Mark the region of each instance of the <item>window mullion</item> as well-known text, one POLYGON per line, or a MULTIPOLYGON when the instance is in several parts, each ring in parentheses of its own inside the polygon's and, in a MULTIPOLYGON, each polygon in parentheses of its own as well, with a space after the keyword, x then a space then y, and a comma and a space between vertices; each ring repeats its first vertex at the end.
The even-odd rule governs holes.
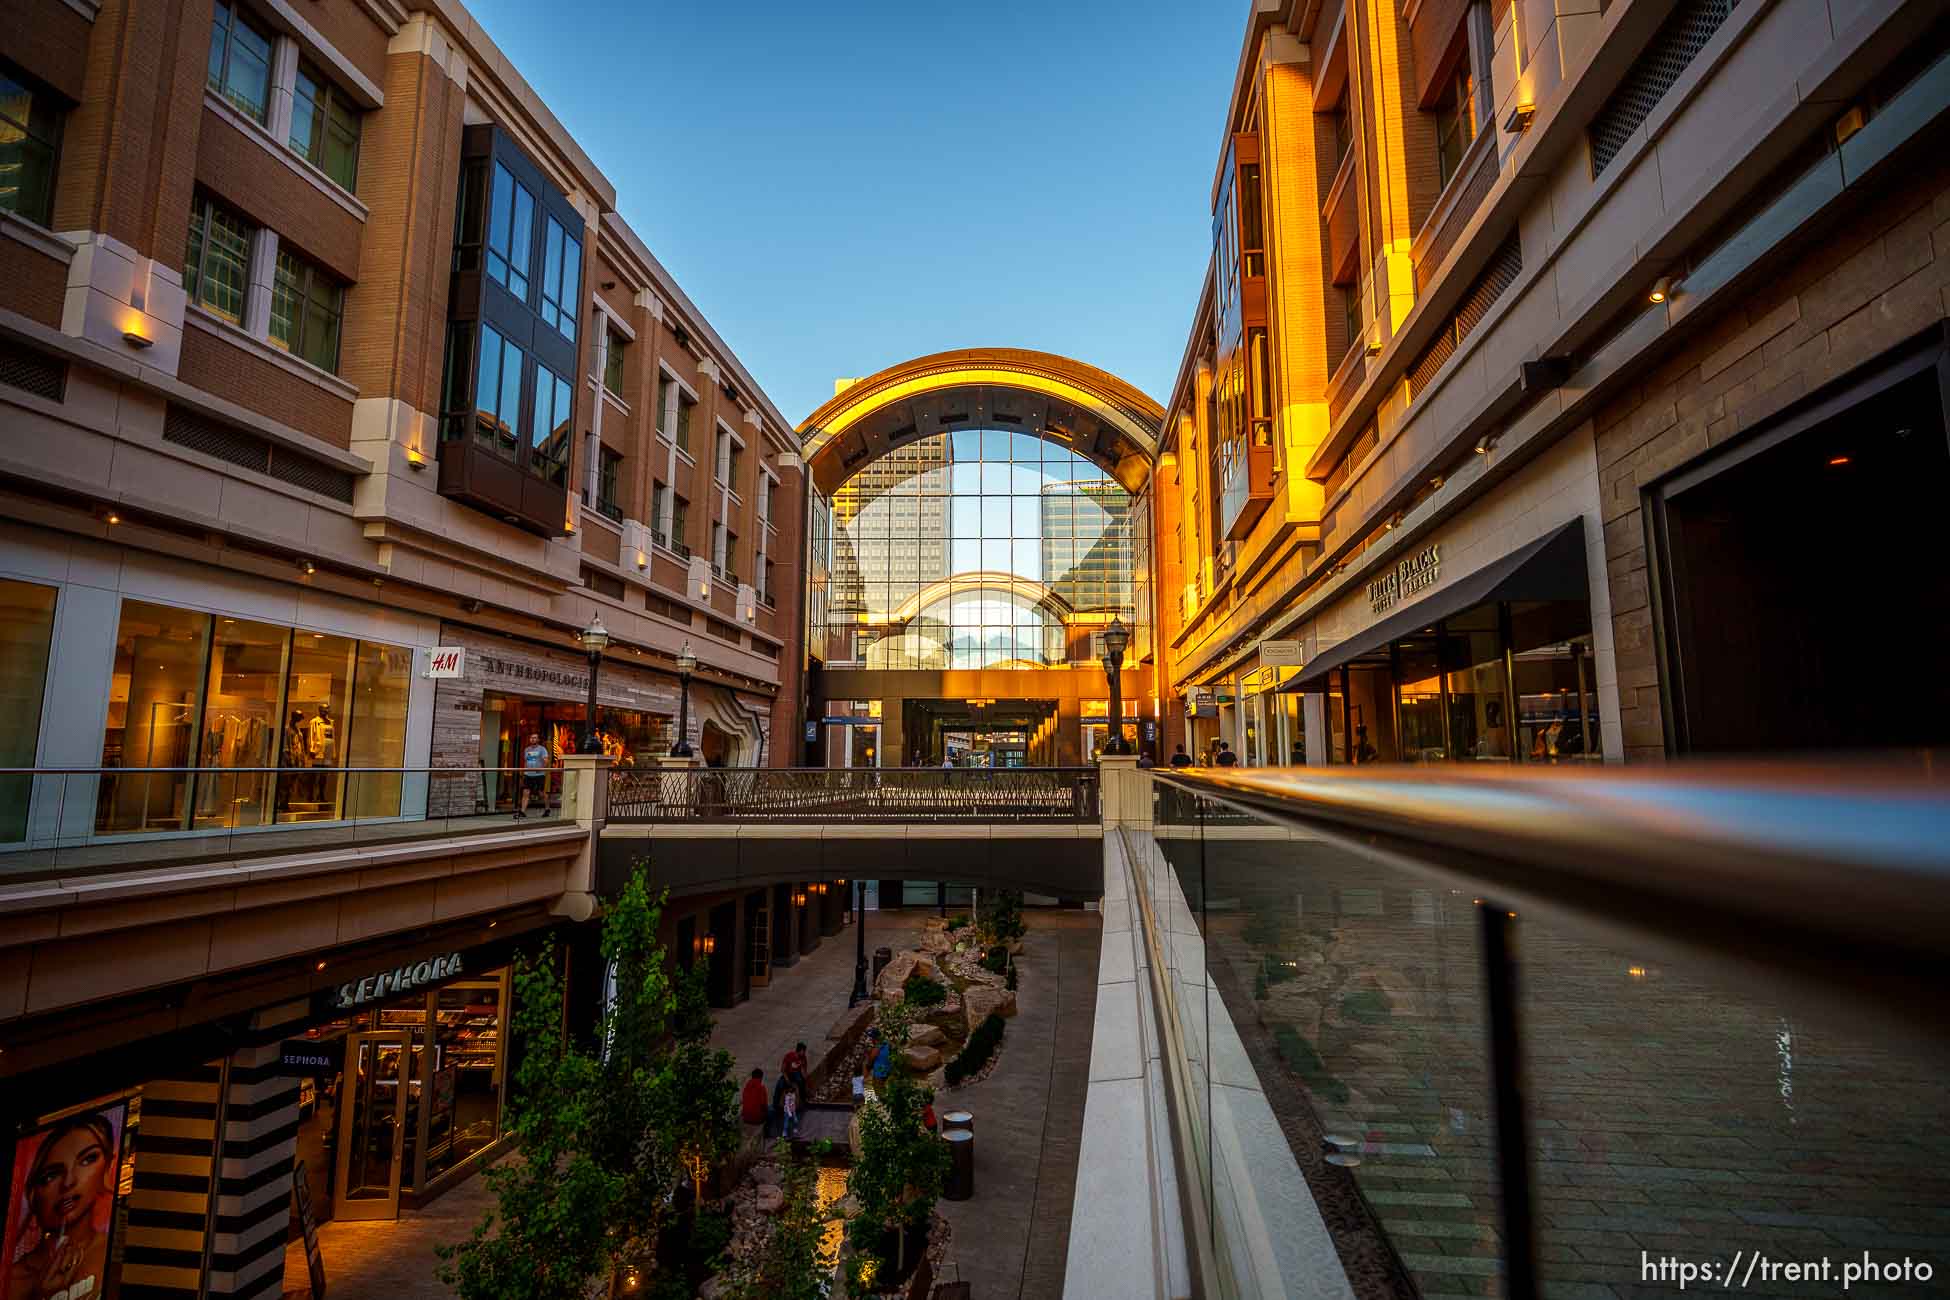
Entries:
POLYGON ((267 116, 267 125, 274 141, 282 145, 289 141, 293 117, 299 54, 297 43, 289 36, 280 35, 274 41, 267 116))
MULTIPOLYGON (((268 341, 270 336, 271 312, 278 254, 278 235, 270 227, 256 227, 252 233, 247 256, 247 285, 242 326, 250 334, 261 341, 268 341)), ((206 246, 209 241, 207 233, 214 221, 206 219, 206 246)))

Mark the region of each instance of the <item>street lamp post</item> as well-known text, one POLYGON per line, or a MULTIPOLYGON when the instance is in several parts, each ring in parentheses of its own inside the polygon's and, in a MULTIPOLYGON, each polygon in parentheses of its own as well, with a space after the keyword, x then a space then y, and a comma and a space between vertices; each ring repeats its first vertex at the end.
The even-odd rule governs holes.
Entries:
POLYGON ((856 967, 854 984, 849 1000, 849 1007, 856 1006, 868 998, 867 981, 868 967, 865 945, 864 918, 864 879, 855 879, 856 897, 854 912, 854 923, 856 931, 856 967))
POLYGON ((1106 673, 1109 692, 1109 737, 1103 751, 1107 754, 1124 755, 1132 751, 1123 739, 1122 726, 1121 670, 1123 656, 1130 642, 1130 631, 1116 617, 1103 633, 1105 651, 1102 661, 1106 673))
POLYGON ((586 730, 582 752, 586 754, 599 754, 603 752, 597 725, 597 697, 599 672, 603 654, 610 640, 610 636, 597 613, 586 628, 579 632, 577 638, 587 654, 589 663, 589 682, 586 721, 586 730))
POLYGON ((697 666, 697 658, 687 640, 676 659, 680 682, 680 716, 677 734, 668 754, 676 758, 692 758, 692 749, 688 741, 688 690, 691 677, 697 666))

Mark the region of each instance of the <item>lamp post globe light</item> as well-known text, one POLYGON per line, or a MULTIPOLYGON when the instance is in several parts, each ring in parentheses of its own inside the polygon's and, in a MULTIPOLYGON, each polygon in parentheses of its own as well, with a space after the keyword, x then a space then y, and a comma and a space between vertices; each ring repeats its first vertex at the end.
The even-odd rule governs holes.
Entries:
POLYGON ((611 637, 598 614, 593 615, 589 625, 576 635, 588 657, 590 670, 586 719, 586 728, 582 752, 586 754, 599 754, 603 752, 597 724, 597 701, 598 679, 602 657, 611 637))
POLYGON ((676 758, 692 758, 692 749, 688 741, 688 690, 690 681, 698 662, 688 640, 676 658, 676 664, 680 680, 680 713, 677 734, 670 748, 669 755, 676 758))
POLYGON ((1109 734, 1103 753, 1123 755, 1132 751, 1123 738, 1122 723, 1121 673, 1123 655, 1130 644, 1130 630, 1116 616, 1103 633, 1105 651, 1102 662, 1106 673, 1109 692, 1109 734))

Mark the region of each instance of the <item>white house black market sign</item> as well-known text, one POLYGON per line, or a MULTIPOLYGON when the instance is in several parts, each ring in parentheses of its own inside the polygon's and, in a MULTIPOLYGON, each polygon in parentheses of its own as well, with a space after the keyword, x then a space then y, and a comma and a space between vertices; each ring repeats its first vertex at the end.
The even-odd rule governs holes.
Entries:
POLYGON ((1439 543, 1432 544, 1402 559, 1391 569, 1369 582, 1367 590, 1372 612, 1378 615, 1393 607, 1403 599, 1432 586, 1439 578, 1440 564, 1439 543))
POLYGON ((374 1001, 378 1001, 441 981, 462 973, 462 959, 459 951, 443 956, 431 958, 340 984, 333 992, 333 1002, 339 1009, 349 1009, 374 1001))

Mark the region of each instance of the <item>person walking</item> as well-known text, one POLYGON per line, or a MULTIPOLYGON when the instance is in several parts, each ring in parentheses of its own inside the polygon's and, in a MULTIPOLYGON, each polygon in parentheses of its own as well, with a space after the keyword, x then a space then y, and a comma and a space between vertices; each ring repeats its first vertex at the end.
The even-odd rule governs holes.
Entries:
POLYGON ((741 1094, 740 1112, 748 1146, 753 1146, 762 1137, 770 1112, 768 1092, 763 1082, 763 1068, 753 1068, 741 1094))
POLYGON ((542 743, 540 733, 531 733, 523 753, 522 785, 518 807, 514 814, 515 819, 525 819, 531 797, 538 797, 541 802, 541 814, 546 816, 547 808, 546 785, 550 753, 542 743))
POLYGON ((1185 768, 1193 766, 1193 760, 1187 753, 1182 742, 1174 745, 1174 751, 1169 761, 1169 765, 1174 768, 1185 768))
POLYGON ((1217 745, 1218 750, 1215 760, 1215 766, 1226 767, 1236 766, 1238 762, 1237 755, 1231 750, 1228 742, 1220 740, 1217 745))

